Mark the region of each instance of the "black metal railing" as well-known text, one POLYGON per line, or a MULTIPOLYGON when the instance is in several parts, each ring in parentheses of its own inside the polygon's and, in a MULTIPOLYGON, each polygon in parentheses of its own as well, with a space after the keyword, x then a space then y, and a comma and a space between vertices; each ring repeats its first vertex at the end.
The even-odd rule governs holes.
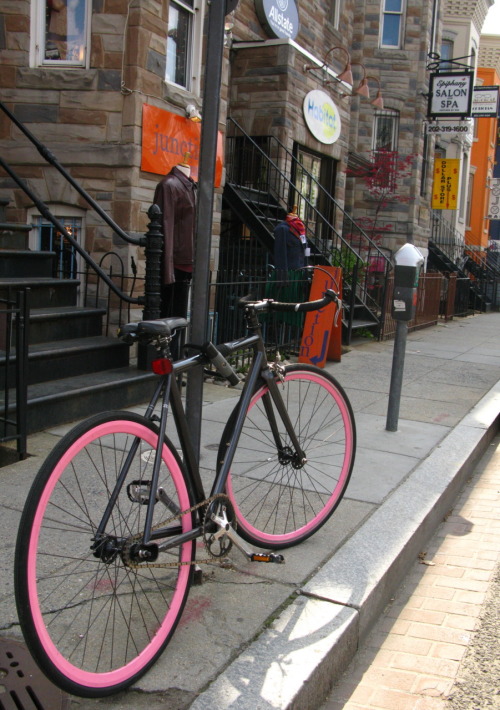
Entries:
MULTIPOLYGON (((131 309, 133 305, 132 300, 126 302, 117 296, 107 283, 95 275, 87 263, 83 272, 76 272, 75 277, 82 284, 79 302, 82 306, 97 308, 105 310, 103 325, 103 335, 114 336, 118 327, 131 320, 131 309)), ((138 277, 136 262, 132 256, 130 260, 130 271, 127 270, 125 263, 121 256, 114 251, 105 253, 98 262, 100 267, 107 275, 109 280, 113 282, 120 292, 128 294, 132 298, 136 294, 144 293, 144 278, 138 277)))
POLYGON ((158 317, 160 312, 160 262, 163 245, 160 209, 154 204, 147 213, 151 221, 144 237, 134 237, 125 232, 76 180, 64 168, 49 149, 31 133, 4 104, 0 100, 0 108, 37 149, 41 156, 61 174, 64 178, 111 229, 117 237, 125 242, 145 249, 145 295, 132 296, 122 291, 85 249, 78 242, 59 219, 53 215, 48 207, 23 179, 0 157, 0 165, 5 171, 30 199, 43 217, 48 220, 79 255, 88 267, 116 296, 124 302, 144 306, 144 315, 148 318, 158 317))
MULTIPOLYGON (((385 253, 343 209, 318 180, 315 176, 305 170, 296 156, 273 136, 251 138, 235 120, 230 118, 228 122, 228 146, 226 158, 226 185, 233 186, 243 201, 251 203, 254 228, 259 228, 264 235, 263 239, 264 245, 268 250, 272 248, 274 227, 294 206, 306 227, 306 236, 312 248, 311 263, 329 264, 342 267, 344 288, 349 294, 348 302, 354 298, 360 299, 379 318, 383 318, 385 294, 373 295, 373 275, 375 267, 380 275, 380 283, 384 284, 391 269, 391 261, 385 253), (306 176, 308 187, 307 195, 298 184, 299 175, 306 176)), ((349 315, 353 318, 353 308, 349 315)))
POLYGON ((466 248, 463 236, 445 219, 435 211, 433 211, 431 223, 431 234, 430 238, 449 259, 461 270, 466 256, 466 248))
POLYGON ((497 265, 487 260, 487 254, 478 254, 471 246, 464 243, 463 236, 439 214, 434 212, 432 218, 430 242, 436 245, 441 252, 447 257, 461 277, 469 277, 472 283, 470 291, 471 307, 476 310, 483 310, 487 307, 499 307, 500 287, 500 270, 497 265))
MULTIPOLYGON (((29 327, 29 289, 24 288, 18 291, 11 297, 0 299, 0 371, 1 375, 0 396, 1 403, 0 424, 0 443, 15 442, 18 458, 23 460, 27 455, 27 362, 29 327), (11 382, 15 383, 13 388, 11 382)), ((10 447, 0 450, 0 466, 4 458, 9 462, 10 447)))
MULTIPOLYGON (((274 268, 269 266, 247 272, 222 269, 212 276, 210 295, 210 317, 211 321, 210 336, 214 342, 225 342, 240 336, 245 332, 245 323, 242 310, 237 304, 242 297, 249 295, 256 299, 267 298, 288 302, 308 301, 312 277, 303 272, 298 272, 293 280, 288 279, 284 281, 278 279, 274 268)), ((300 349, 304 319, 304 313, 279 313, 271 312, 260 316, 266 348, 270 359, 286 359, 297 356, 300 349)), ((242 372, 250 362, 252 353, 239 353, 234 363, 242 372)))

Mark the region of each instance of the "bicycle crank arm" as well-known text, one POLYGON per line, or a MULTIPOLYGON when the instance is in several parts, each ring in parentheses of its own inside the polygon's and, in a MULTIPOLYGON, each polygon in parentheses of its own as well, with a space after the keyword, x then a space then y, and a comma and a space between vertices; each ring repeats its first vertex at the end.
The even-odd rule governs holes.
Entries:
POLYGON ((214 523, 219 526, 219 530, 215 533, 214 538, 216 539, 224 535, 235 545, 249 561, 258 562, 274 563, 281 564, 285 562, 283 555, 271 553, 256 553, 248 549, 241 538, 228 522, 225 511, 220 515, 212 515, 211 518, 214 523))

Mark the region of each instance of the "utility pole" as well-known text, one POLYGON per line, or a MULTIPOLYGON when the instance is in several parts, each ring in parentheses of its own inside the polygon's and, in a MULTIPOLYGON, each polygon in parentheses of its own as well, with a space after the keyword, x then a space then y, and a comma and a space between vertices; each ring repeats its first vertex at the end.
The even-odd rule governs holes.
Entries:
MULTIPOLYGON (((204 343, 207 339, 207 332, 209 309, 209 293, 210 259, 213 217, 215 171, 220 102, 225 16, 227 12, 226 0, 212 0, 208 5, 208 23, 202 115, 195 246, 193 282, 191 305, 190 337, 194 343, 204 343)), ((200 367, 190 372, 188 376, 186 396, 186 414, 188 421, 194 450, 199 461, 201 436, 203 373, 200 367)))

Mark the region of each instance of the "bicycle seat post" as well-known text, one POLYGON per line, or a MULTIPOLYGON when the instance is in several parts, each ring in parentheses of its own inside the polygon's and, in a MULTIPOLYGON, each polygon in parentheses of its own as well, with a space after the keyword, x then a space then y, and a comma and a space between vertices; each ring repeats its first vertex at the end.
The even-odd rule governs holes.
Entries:
POLYGON ((165 438, 166 427, 169 407, 170 391, 172 383, 173 365, 171 358, 170 343, 172 336, 158 335, 153 342, 154 346, 159 353, 160 357, 152 362, 152 366, 155 373, 161 375, 162 379, 162 387, 161 408, 159 426, 159 435, 157 441, 149 497, 143 540, 143 544, 149 544, 150 538, 154 508, 156 499, 160 467, 161 467, 163 443, 165 438))

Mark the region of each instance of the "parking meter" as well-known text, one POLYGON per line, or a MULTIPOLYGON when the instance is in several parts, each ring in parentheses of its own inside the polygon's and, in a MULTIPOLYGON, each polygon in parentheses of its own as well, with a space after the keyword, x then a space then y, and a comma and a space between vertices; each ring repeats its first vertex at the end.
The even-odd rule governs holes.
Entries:
POLYGON ((391 312, 393 319, 403 321, 409 321, 413 319, 416 313, 418 281, 421 267, 424 263, 424 259, 421 253, 413 244, 407 243, 400 248, 394 255, 395 266, 394 275, 394 287, 391 312))

